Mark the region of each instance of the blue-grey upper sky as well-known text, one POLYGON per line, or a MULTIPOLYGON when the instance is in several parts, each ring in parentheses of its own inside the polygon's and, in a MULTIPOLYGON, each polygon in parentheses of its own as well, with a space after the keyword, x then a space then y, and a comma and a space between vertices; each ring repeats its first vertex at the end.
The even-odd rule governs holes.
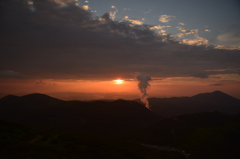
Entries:
MULTIPOLYGON (((94 11, 94 15, 99 16, 103 15, 106 12, 110 12, 115 13, 115 20, 120 20, 127 16, 131 19, 138 20, 146 24, 152 25, 171 26, 163 29, 168 34, 176 34, 181 32, 180 28, 187 30, 194 30, 198 29, 198 35, 203 38, 207 40, 209 45, 221 45, 235 47, 240 45, 240 40, 239 36, 240 28, 240 1, 236 0, 157 0, 103 0, 91 0, 87 1, 81 0, 77 0, 82 5, 88 5, 91 10, 94 11), (159 20, 162 15, 167 15, 164 17, 168 17, 165 22, 159 20)), ((196 39, 196 37, 192 36, 188 36, 186 37, 196 39)), ((181 40, 187 36, 183 36, 180 40, 181 40)))

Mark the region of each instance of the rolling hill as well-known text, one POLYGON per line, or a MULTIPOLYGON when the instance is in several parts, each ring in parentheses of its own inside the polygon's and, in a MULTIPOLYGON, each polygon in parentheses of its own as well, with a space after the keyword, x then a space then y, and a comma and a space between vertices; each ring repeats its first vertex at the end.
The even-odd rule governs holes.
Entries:
POLYGON ((222 159, 227 158, 236 159, 240 157, 240 115, 228 115, 218 112, 206 112, 202 113, 187 114, 172 118, 168 118, 161 121, 143 129, 137 134, 132 135, 139 140, 141 139, 143 143, 150 143, 154 145, 163 146, 176 147, 189 153, 190 153, 190 158, 198 159, 207 158, 220 158, 222 159))
POLYGON ((204 93, 196 95, 192 97, 183 97, 161 98, 149 98, 149 103, 152 111, 163 116, 168 117, 172 117, 181 115, 189 113, 195 113, 217 111, 228 114, 239 114, 240 112, 240 100, 239 100, 224 93, 220 91, 213 91, 215 92, 208 93, 204 93))
POLYGON ((109 133, 112 132, 122 132, 138 128, 140 128, 160 120, 162 118, 148 109, 143 105, 133 101, 120 100, 112 101, 93 101, 89 102, 75 101, 64 101, 57 99, 51 97, 46 95, 40 94, 32 94, 20 97, 10 95, 0 99, 0 117, 7 120, 17 122, 22 124, 46 128, 57 130, 72 131, 99 132, 109 133))
POLYGON ((192 97, 170 98, 150 98, 151 111, 137 101, 118 100, 112 101, 92 101, 88 102, 78 101, 64 101, 42 94, 31 94, 21 97, 10 95, 4 97, 0 99, 0 123, 1 129, 0 133, 1 149, 5 151, 0 156, 7 157, 18 158, 22 156, 43 156, 53 158, 61 158, 61 153, 67 158, 77 156, 77 158, 95 158, 101 156, 104 158, 114 158, 114 156, 118 158, 157 158, 161 157, 166 159, 175 158, 186 158, 179 152, 190 153, 190 158, 197 159, 227 158, 236 159, 240 158, 240 127, 239 100, 219 91, 196 95, 192 97), (13 122, 18 124, 12 124, 1 119, 13 122), (170 117, 164 119, 160 114, 170 117), (33 127, 38 128, 37 131, 28 127, 33 127), (74 137, 68 137, 73 134, 78 136, 74 137), (26 125, 23 127, 17 125, 19 124, 26 125), (25 151, 19 151, 22 147, 25 151), (167 151, 172 149, 176 152, 167 151), (43 155, 40 150, 45 152, 43 155))

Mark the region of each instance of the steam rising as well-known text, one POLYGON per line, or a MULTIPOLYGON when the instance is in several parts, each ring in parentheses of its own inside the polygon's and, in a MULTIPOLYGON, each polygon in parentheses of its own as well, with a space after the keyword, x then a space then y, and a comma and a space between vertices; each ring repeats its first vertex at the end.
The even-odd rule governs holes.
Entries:
POLYGON ((147 82, 151 80, 151 77, 147 74, 141 74, 137 76, 137 79, 139 82, 138 86, 141 93, 141 101, 147 105, 145 106, 149 109, 150 109, 149 107, 149 103, 147 99, 148 94, 147 93, 147 88, 151 85, 147 82))

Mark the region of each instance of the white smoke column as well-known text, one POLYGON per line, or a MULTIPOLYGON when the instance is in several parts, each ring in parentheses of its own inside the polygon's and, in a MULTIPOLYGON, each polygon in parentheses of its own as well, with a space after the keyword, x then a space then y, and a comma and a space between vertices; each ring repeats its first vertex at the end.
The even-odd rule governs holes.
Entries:
POLYGON ((145 106, 149 109, 150 109, 149 107, 149 103, 147 99, 148 94, 147 93, 147 88, 151 85, 148 83, 151 79, 151 77, 147 74, 140 74, 137 76, 137 80, 139 81, 138 85, 139 89, 141 92, 141 101, 147 105, 145 106))

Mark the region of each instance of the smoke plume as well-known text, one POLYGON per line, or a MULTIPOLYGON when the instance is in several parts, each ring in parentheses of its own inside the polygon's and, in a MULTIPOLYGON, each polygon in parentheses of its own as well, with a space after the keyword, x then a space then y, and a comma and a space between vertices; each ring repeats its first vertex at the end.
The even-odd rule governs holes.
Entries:
POLYGON ((146 107, 149 109, 150 109, 149 107, 149 103, 147 99, 148 94, 147 93, 147 88, 151 85, 147 82, 151 80, 151 77, 147 74, 141 74, 137 76, 137 80, 139 81, 138 86, 141 93, 141 100, 144 104, 145 102, 146 107))

